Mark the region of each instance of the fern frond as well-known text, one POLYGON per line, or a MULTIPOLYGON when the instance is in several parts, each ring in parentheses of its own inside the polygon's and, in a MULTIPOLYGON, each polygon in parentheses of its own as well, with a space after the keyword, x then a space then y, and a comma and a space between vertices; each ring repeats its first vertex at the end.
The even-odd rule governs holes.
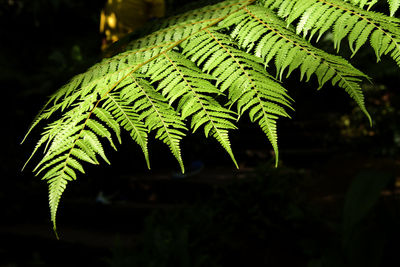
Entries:
POLYGON ((53 229, 56 234, 57 238, 58 238, 56 226, 56 215, 58 207, 61 197, 62 194, 66 188, 68 181, 71 181, 71 177, 67 175, 65 171, 59 171, 61 172, 55 174, 53 177, 48 180, 49 188, 49 203, 51 216, 51 220, 53 223, 53 229))
POLYGON ((331 80, 332 84, 337 85, 345 90, 356 102, 371 122, 371 118, 365 106, 364 99, 360 84, 361 78, 369 78, 364 74, 355 68, 343 58, 329 54, 312 46, 309 42, 300 37, 290 28, 286 28, 285 23, 268 9, 256 6, 251 6, 244 9, 227 18, 221 25, 225 27, 236 25, 232 33, 232 37, 238 40, 239 45, 248 51, 262 58, 266 66, 273 61, 277 71, 277 76, 282 79, 284 72, 288 70, 286 76, 287 78, 295 69, 300 68, 300 81, 305 75, 308 82, 312 74, 316 75, 321 88, 327 81, 331 80))
POLYGON ((226 35, 215 31, 211 29, 207 29, 206 31, 199 34, 185 45, 183 45, 183 54, 189 57, 206 72, 217 78, 218 86, 222 92, 229 90, 229 99, 231 105, 235 103, 239 114, 249 109, 249 114, 252 121, 257 121, 271 143, 276 155, 276 162, 278 162, 278 148, 276 126, 276 119, 280 116, 290 117, 283 107, 290 107, 289 101, 290 97, 286 94, 286 90, 274 81, 272 77, 266 73, 262 67, 258 58, 236 48, 234 42, 226 35))
MULTIPOLYGON (((167 52, 189 37, 189 35, 168 46, 159 46, 126 53, 126 55, 104 60, 90 68, 86 73, 76 76, 71 81, 52 96, 49 102, 52 106, 44 111, 33 124, 37 125, 41 120, 51 117, 57 111, 66 112, 63 117, 50 126, 46 137, 39 142, 34 152, 44 144, 45 138, 47 144, 51 144, 45 155, 35 169, 36 170, 45 163, 45 167, 39 171, 47 170, 42 179, 50 179, 50 202, 51 218, 55 227, 55 217, 59 201, 69 177, 76 178, 75 171, 67 164, 74 161, 68 160, 73 155, 88 162, 97 163, 95 157, 96 153, 109 163, 97 135, 105 137, 109 140, 112 146, 114 146, 108 130, 89 118, 100 102, 107 98, 112 91, 121 91, 121 98, 128 104, 132 104, 133 112, 141 113, 137 118, 135 127, 130 131, 133 137, 141 146, 148 164, 147 137, 138 125, 138 121, 143 121, 148 130, 157 132, 155 137, 168 145, 172 153, 176 157, 183 173, 184 168, 179 145, 181 139, 184 135, 185 125, 181 118, 167 102, 163 96, 155 91, 149 83, 134 76, 133 73, 160 56, 162 51, 167 52), (80 119, 76 122, 81 122, 80 129, 73 121, 73 116, 80 119), (93 129, 96 133, 83 129, 86 127, 93 129), (80 104, 79 109, 75 107, 77 100, 80 104), (63 160, 52 160, 57 157, 62 157, 63 160), (80 150, 75 150, 77 145, 80 150), (138 133, 132 134, 132 130, 138 133)), ((141 72, 146 72, 146 68, 142 68, 141 72)), ((132 115, 129 120, 134 120, 132 115)), ((99 119, 104 121, 104 117, 99 119)))
POLYGON ((181 168, 182 172, 184 172, 184 168, 183 161, 181 156, 180 141, 184 135, 183 131, 187 130, 184 123, 178 113, 170 106, 165 98, 155 90, 149 82, 131 75, 132 84, 128 85, 121 90, 121 97, 127 104, 132 105, 132 107, 136 112, 140 113, 138 120, 143 121, 149 131, 156 131, 156 138, 162 141, 169 146, 170 150, 177 160, 181 168))
MULTIPOLYGON (((275 152, 277 165, 279 159, 278 147, 277 120, 281 117, 290 117, 287 110, 292 108, 292 100, 280 82, 295 70, 300 70, 300 80, 316 77, 320 87, 329 81, 345 90, 356 102, 369 119, 360 85, 361 80, 368 77, 343 58, 329 54, 313 46, 305 37, 312 41, 313 36, 318 35, 317 40, 328 31, 332 32, 334 46, 339 51, 342 40, 346 38, 354 55, 368 40, 378 60, 387 53, 400 65, 400 19, 365 10, 377 1, 351 0, 228 0, 168 19, 153 28, 154 32, 128 44, 125 51, 115 56, 105 59, 73 78, 64 86, 52 95, 29 129, 28 134, 41 122, 49 121, 28 160, 41 148, 45 153, 34 169, 35 174, 48 182, 51 217, 55 230, 57 209, 63 192, 69 182, 76 179, 78 173, 84 173, 84 163, 99 164, 99 157, 110 164, 103 147, 104 140, 115 149, 114 138, 121 144, 121 131, 125 130, 140 147, 150 169, 148 142, 153 132, 155 138, 166 144, 184 172, 180 143, 187 130, 186 121, 193 132, 202 128, 206 137, 211 136, 225 149, 237 167, 228 134, 230 130, 236 129, 235 122, 246 112, 251 121, 258 124, 267 137, 275 152), (271 65, 275 66, 276 77, 270 76, 271 65)), ((400 6, 399 0, 388 0, 392 16, 400 6)))
MULTIPOLYGON (((54 230, 56 230, 56 213, 61 196, 68 182, 76 179, 76 171, 84 173, 83 167, 79 162, 79 159, 93 164, 97 164, 96 154, 100 155, 106 162, 109 162, 105 155, 101 144, 96 134, 89 130, 84 130, 85 125, 88 124, 99 133, 109 139, 108 132, 104 126, 97 122, 94 123, 88 119, 85 105, 77 105, 69 112, 65 113, 63 117, 50 125, 44 133, 41 140, 46 140, 50 143, 45 154, 34 170, 38 176, 42 171, 46 171, 42 178, 43 180, 47 180, 49 185, 49 203, 54 230), (77 112, 81 115, 74 116, 77 112)), ((39 146, 44 141, 39 141, 39 146)))
POLYGON ((160 81, 159 85, 157 89, 169 100, 170 104, 180 98, 177 111, 180 112, 183 119, 192 116, 191 125, 193 132, 202 126, 206 137, 210 135, 214 137, 228 153, 235 164, 237 168, 238 166, 233 154, 227 130, 236 129, 236 127, 231 121, 235 119, 231 116, 232 112, 222 107, 211 95, 219 95, 220 91, 207 80, 213 79, 213 76, 201 72, 193 62, 187 59, 178 53, 171 51, 164 54, 164 58, 159 60, 151 68, 148 73, 154 82, 160 81))
POLYGON ((150 170, 150 165, 149 154, 147 146, 148 142, 148 135, 146 127, 143 122, 139 119, 139 115, 126 102, 122 100, 118 93, 109 93, 106 97, 106 99, 102 105, 104 107, 95 109, 95 114, 101 112, 108 113, 107 117, 111 121, 114 126, 108 126, 117 128, 116 135, 118 136, 120 135, 119 130, 119 124, 129 133, 132 138, 141 148, 146 160, 147 166, 150 170))
POLYGON ((80 132, 72 138, 68 138, 68 140, 60 150, 53 150, 53 152, 49 154, 47 158, 52 158, 55 156, 59 157, 45 166, 48 169, 42 179, 47 181, 49 185, 49 201, 51 217, 55 233, 57 233, 56 228, 56 215, 58 207, 62 194, 64 191, 68 182, 77 179, 76 172, 77 171, 84 173, 83 166, 79 163, 78 159, 86 158, 93 162, 89 155, 98 154, 107 162, 109 162, 105 155, 101 144, 95 133, 87 130, 82 130, 82 127, 80 132), (79 145, 79 151, 74 147, 79 145), (75 156, 79 154, 81 156, 75 156))
MULTIPOLYGON (((383 54, 389 54, 396 62, 400 67, 400 20, 396 18, 390 17, 377 12, 367 11, 351 4, 340 0, 285 0, 276 2, 270 0, 266 0, 263 4, 267 7, 279 9, 278 15, 285 18, 288 24, 292 23, 297 19, 301 18, 297 24, 297 33, 303 32, 304 36, 308 35, 310 40, 314 34, 318 33, 318 39, 326 32, 331 29, 333 33, 334 47, 339 50, 341 41, 347 36, 349 45, 354 55, 369 38, 371 47, 374 49, 378 62, 383 54)), ((398 7, 395 1, 391 1, 393 8, 397 9, 398 7)))

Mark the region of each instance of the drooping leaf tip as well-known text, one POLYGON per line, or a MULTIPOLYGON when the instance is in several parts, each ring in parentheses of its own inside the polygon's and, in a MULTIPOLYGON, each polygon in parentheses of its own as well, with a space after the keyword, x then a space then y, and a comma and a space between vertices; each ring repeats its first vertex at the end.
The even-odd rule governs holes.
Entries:
POLYGON ((56 227, 55 223, 53 223, 53 231, 55 235, 57 240, 60 240, 56 227))

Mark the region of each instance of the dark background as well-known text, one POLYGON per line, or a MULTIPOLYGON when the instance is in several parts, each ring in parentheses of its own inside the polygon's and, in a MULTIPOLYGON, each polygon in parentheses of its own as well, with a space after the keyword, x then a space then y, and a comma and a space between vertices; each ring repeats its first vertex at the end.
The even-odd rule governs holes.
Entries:
MULTIPOLYGON (((399 185, 400 181, 399 68, 387 57, 377 65, 372 49, 365 48, 351 62, 373 78, 374 84, 364 83, 367 106, 374 120, 374 127, 369 127, 367 120, 342 89, 328 86, 317 92, 315 79, 308 83, 299 83, 297 74, 293 74, 284 84, 295 101, 292 120, 279 120, 280 167, 275 170, 269 143, 261 131, 244 118, 239 124, 239 130, 231 133, 232 145, 241 169, 236 170, 223 150, 212 140, 206 140, 199 134, 188 136, 182 143, 184 160, 188 169, 204 166, 198 174, 182 179, 174 178, 178 167, 166 146, 153 140, 150 145, 152 171, 147 171, 139 148, 126 137, 118 152, 110 152, 111 166, 87 167, 87 173, 68 186, 61 200, 58 216, 60 240, 56 240, 49 217, 46 183, 31 174, 32 164, 22 173, 21 168, 33 149, 40 132, 36 130, 23 145, 19 144, 33 119, 51 93, 65 83, 74 75, 83 71, 101 58, 101 35, 99 31, 99 13, 105 2, 98 0, 74 1, 62 0, 0 0, 0 82, 3 143, 0 161, 0 266, 263 266, 397 266, 400 230, 399 185), (111 202, 106 204, 97 201, 100 192, 111 202)), ((170 15, 187 1, 169 0, 167 4, 170 15)), ((318 45, 330 50, 327 40, 318 45)), ((350 54, 343 45, 342 55, 350 54)))

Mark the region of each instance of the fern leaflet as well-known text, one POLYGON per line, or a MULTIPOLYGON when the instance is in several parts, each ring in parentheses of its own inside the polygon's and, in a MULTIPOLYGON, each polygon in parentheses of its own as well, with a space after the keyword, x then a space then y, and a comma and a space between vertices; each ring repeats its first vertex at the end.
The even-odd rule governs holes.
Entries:
POLYGON ((164 54, 164 58, 156 62, 148 72, 153 82, 162 80, 159 84, 158 89, 169 100, 170 104, 180 97, 177 111, 181 113, 182 119, 192 116, 191 125, 194 132, 203 125, 206 138, 210 135, 214 137, 228 153, 237 167, 237 163, 234 157, 228 135, 228 130, 237 128, 231 121, 235 119, 231 115, 232 112, 222 107, 210 94, 219 95, 219 90, 206 80, 214 77, 201 72, 193 62, 187 59, 178 53, 170 51, 164 54))

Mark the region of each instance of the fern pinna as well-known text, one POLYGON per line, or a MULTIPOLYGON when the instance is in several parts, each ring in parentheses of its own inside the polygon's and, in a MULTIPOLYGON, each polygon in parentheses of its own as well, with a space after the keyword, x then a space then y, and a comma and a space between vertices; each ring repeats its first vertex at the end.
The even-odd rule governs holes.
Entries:
POLYGON ((346 38, 353 55, 367 42, 375 52, 378 61, 386 53, 400 66, 400 20, 394 17, 400 1, 388 0, 390 16, 367 10, 377 1, 305 0, 228 0, 167 19, 155 27, 152 33, 129 43, 124 52, 99 62, 84 73, 76 76, 54 94, 35 119, 28 133, 41 122, 49 120, 30 158, 43 147, 44 155, 34 169, 35 173, 48 182, 51 217, 55 231, 57 209, 62 194, 69 182, 75 180, 78 172, 84 173, 84 163, 99 164, 99 158, 110 164, 103 149, 104 141, 117 150, 116 140, 121 144, 121 131, 126 130, 143 152, 148 168, 150 168, 148 145, 150 132, 155 132, 155 138, 166 144, 184 172, 184 166, 179 142, 191 131, 202 130, 205 136, 215 138, 237 166, 229 138, 229 132, 236 129, 236 122, 245 114, 261 128, 274 149, 278 163, 277 121, 279 117, 289 117, 293 101, 281 82, 298 69, 300 80, 308 80, 315 76, 321 88, 328 81, 346 91, 371 121, 365 105, 360 83, 369 78, 345 59, 317 48, 312 44, 330 31, 333 36, 333 46, 339 51, 342 41, 346 38))

